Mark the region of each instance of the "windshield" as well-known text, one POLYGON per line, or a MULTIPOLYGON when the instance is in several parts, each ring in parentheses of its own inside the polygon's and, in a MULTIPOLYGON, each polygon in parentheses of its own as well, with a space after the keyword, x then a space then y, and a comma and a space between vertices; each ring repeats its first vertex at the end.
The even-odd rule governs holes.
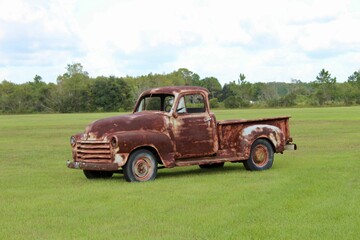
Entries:
POLYGON ((172 108, 174 101, 174 96, 172 95, 148 95, 141 98, 140 102, 137 107, 136 112, 147 111, 160 111, 169 112, 172 108))

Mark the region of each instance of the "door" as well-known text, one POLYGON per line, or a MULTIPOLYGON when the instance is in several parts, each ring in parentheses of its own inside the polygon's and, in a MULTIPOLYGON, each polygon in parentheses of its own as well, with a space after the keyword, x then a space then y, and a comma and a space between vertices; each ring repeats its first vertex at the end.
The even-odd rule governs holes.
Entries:
POLYGON ((173 111, 177 111, 176 117, 172 117, 173 135, 176 151, 176 158, 185 158, 207 156, 213 155, 215 152, 214 145, 215 121, 214 117, 211 117, 207 110, 205 105, 204 96, 197 94, 190 94, 181 97, 178 103, 177 108, 173 111))

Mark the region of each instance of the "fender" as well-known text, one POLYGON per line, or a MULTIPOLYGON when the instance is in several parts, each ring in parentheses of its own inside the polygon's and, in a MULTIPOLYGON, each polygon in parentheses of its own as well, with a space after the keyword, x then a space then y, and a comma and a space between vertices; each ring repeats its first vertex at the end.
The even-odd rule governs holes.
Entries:
POLYGON ((135 131, 129 131, 119 132, 113 135, 118 138, 118 150, 116 155, 115 153, 115 161, 119 163, 121 166, 125 165, 131 152, 138 148, 143 147, 150 147, 154 149, 157 153, 165 167, 171 167, 175 166, 174 153, 174 146, 169 136, 163 133, 157 131, 141 130, 137 130, 135 131))
POLYGON ((247 158, 250 156, 251 146, 255 140, 261 138, 269 140, 272 144, 274 148, 274 151, 278 153, 278 152, 282 153, 284 151, 285 145, 284 147, 285 138, 284 134, 281 129, 275 126, 271 125, 262 124, 258 124, 258 125, 249 126, 245 128, 240 132, 239 139, 240 146, 240 151, 244 152, 245 158, 247 158))

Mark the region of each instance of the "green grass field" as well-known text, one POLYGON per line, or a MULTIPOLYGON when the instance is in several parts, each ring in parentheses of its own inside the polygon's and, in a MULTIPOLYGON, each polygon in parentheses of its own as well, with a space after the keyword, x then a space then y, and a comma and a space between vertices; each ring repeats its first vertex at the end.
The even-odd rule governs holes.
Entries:
POLYGON ((218 119, 234 119, 292 115, 290 124, 292 135, 299 149, 276 155, 273 169, 261 172, 247 172, 241 164, 226 164, 223 169, 200 170, 197 166, 159 170, 156 181, 141 183, 127 183, 121 174, 107 180, 87 180, 81 171, 66 168, 65 161, 71 158, 69 138, 72 134, 83 131, 86 125, 96 119, 118 114, 63 114, 0 116, 0 239, 209 239, 360 239, 360 107, 334 108, 263 109, 249 110, 219 110, 215 112, 218 119))

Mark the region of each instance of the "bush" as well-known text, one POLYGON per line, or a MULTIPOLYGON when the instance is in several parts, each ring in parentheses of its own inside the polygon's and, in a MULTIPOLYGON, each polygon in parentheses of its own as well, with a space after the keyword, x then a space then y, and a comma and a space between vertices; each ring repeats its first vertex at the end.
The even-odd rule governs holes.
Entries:
POLYGON ((210 108, 218 108, 219 107, 219 103, 217 98, 212 98, 214 99, 210 99, 209 103, 210 101, 210 108))
POLYGON ((230 96, 224 100, 224 104, 225 108, 233 108, 248 107, 250 106, 250 102, 242 99, 241 97, 230 96))

